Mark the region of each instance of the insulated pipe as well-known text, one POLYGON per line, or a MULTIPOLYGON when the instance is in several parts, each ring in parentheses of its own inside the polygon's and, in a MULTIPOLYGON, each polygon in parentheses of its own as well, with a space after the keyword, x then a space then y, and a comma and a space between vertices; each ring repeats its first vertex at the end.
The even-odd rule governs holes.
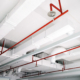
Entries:
POLYGON ((65 70, 65 62, 63 60, 63 70, 65 70))
MULTIPOLYGON (((5 66, 6 65, 16 61, 24 58, 30 55, 33 55, 42 51, 46 49, 47 49, 52 46, 52 48, 54 44, 49 45, 48 47, 44 47, 44 49, 40 50, 42 49, 37 50, 26 55, 25 55, 13 60, 1 65, 0 66, 1 67, 5 66)), ((49 22, 40 28, 36 31, 31 34, 18 43, 16 44, 14 45, 16 45, 23 41, 35 33, 48 25, 59 18, 60 17, 64 15, 64 14, 68 12, 68 10, 67 10, 55 18, 54 19, 54 20, 49 21, 49 22)), ((6 50, 2 53, 4 53, 7 52, 10 48, 6 50)), ((75 36, 77 35, 76 33, 75 36)), ((73 36, 72 37, 73 39, 73 36)), ((71 37, 70 36, 70 38, 71 38, 71 37)))
POLYGON ((46 59, 57 55, 62 54, 69 51, 79 48, 80 48, 80 46, 70 49, 67 50, 53 55, 43 58, 30 62, 25 64, 14 67, 0 72, 0 73, 13 69, 27 65, 35 62, 39 62, 38 61, 46 59))

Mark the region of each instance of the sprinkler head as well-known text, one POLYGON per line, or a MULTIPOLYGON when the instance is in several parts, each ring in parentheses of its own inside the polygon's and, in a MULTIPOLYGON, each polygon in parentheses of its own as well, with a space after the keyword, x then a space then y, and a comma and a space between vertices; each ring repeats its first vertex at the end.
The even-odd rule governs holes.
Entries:
POLYGON ((56 14, 57 13, 53 11, 49 11, 51 12, 48 12, 48 16, 50 17, 54 17, 56 14))

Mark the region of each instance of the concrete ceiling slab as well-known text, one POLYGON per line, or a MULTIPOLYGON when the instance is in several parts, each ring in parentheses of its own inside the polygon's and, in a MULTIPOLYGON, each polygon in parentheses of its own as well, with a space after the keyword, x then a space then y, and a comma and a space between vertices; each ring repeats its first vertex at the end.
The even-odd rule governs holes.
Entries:
POLYGON ((4 19, 9 12, 16 6, 19 1, 20 0, 0 0, 0 22, 4 19))

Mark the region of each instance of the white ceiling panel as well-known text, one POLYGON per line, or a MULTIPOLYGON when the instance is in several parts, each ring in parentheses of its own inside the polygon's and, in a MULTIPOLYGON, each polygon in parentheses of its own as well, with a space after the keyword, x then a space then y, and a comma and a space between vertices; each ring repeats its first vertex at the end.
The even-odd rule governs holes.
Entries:
POLYGON ((61 2, 63 9, 68 9, 70 14, 78 21, 80 22, 80 15, 79 17, 80 13, 80 0, 61 0, 61 2))
POLYGON ((0 0, 0 23, 3 19, 3 17, 4 19, 6 15, 15 7, 19 0, 0 0))

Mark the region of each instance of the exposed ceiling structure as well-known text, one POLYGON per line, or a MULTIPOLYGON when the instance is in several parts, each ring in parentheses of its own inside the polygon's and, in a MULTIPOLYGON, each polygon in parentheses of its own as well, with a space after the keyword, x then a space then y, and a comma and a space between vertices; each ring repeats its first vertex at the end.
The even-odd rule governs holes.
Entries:
POLYGON ((48 77, 55 78, 61 76, 72 76, 77 75, 75 76, 80 76, 80 70, 79 72, 80 64, 80 22, 80 18, 79 14, 80 12, 79 6, 80 8, 80 0, 33 0, 0 0, 0 12, 1 10, 0 17, 0 77, 10 78, 12 80, 23 80, 32 79, 32 78, 37 80, 40 79, 45 79, 48 77), (54 17, 49 17, 52 16, 54 17))

